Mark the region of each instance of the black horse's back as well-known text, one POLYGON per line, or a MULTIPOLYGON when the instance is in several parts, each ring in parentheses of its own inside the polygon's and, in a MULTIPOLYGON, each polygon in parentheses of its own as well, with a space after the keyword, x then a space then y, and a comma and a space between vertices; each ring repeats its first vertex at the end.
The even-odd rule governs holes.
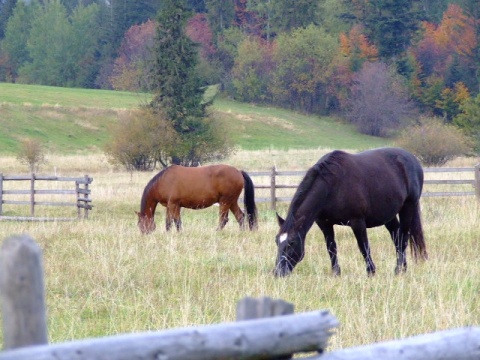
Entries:
POLYGON ((383 156, 388 163, 391 164, 393 170, 397 171, 396 176, 401 177, 403 174, 403 180, 408 186, 409 194, 418 199, 420 198, 423 186, 424 175, 422 166, 416 157, 412 154, 401 148, 382 148, 375 150, 370 150, 373 152, 383 156))
POLYGON ((404 271, 406 267, 405 249, 409 240, 414 257, 427 258, 426 250, 421 223, 419 202, 423 185, 423 170, 416 157, 401 148, 380 148, 352 154, 337 150, 323 156, 307 173, 299 185, 290 205, 286 220, 281 222, 280 231, 277 237, 278 251, 276 272, 279 276, 288 274, 303 257, 305 236, 313 224, 317 223, 325 237, 334 273, 340 274, 333 225, 350 226, 354 233, 360 250, 365 259, 368 274, 375 274, 375 266, 371 258, 366 229, 383 225, 388 229, 397 251, 397 273, 404 271))

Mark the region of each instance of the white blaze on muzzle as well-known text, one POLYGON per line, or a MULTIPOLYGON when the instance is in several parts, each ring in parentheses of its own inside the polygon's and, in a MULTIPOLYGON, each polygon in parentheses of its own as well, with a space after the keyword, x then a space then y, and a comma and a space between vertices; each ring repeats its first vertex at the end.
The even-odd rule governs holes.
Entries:
POLYGON ((283 234, 279 236, 279 242, 282 243, 287 240, 288 236, 288 234, 287 233, 283 233, 283 234))

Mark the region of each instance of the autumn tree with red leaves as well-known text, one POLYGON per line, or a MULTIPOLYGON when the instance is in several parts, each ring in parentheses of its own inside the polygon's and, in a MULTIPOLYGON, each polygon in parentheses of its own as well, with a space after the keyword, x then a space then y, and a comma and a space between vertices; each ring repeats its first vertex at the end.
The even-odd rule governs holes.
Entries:
POLYGON ((155 22, 150 20, 145 23, 140 25, 134 25, 126 32, 119 51, 119 55, 115 61, 113 71, 110 80, 112 87, 116 90, 126 90, 133 91, 148 90, 150 87, 148 79, 149 68, 151 59, 151 54, 150 50, 152 46, 155 33, 155 22))
POLYGON ((460 6, 451 3, 443 16, 441 23, 437 25, 426 22, 423 23, 423 37, 411 50, 415 60, 417 69, 413 83, 415 83, 414 92, 417 99, 423 106, 425 111, 430 111, 433 115, 443 116, 450 122, 458 113, 461 102, 465 97, 460 95, 466 91, 460 89, 466 88, 470 93, 478 88, 478 80, 475 74, 475 63, 476 53, 479 45, 476 33, 476 24, 474 18, 467 16, 460 6))
POLYGON ((360 25, 357 25, 352 28, 348 34, 342 33, 340 35, 340 48, 341 54, 349 59, 350 66, 351 70, 355 72, 361 69, 362 66, 365 61, 376 61, 378 57, 378 49, 372 44, 371 44, 365 34, 364 34, 360 25))

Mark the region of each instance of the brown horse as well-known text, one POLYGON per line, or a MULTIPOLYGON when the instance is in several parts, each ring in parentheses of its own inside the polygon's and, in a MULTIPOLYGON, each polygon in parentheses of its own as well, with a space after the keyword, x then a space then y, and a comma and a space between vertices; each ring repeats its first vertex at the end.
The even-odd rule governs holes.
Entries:
POLYGON ((145 187, 141 201, 141 208, 138 214, 138 225, 142 233, 150 233, 155 230, 154 214, 158 202, 166 207, 166 231, 170 230, 173 219, 178 231, 182 228, 180 213, 182 207, 193 209, 201 209, 209 207, 216 203, 220 206, 219 214, 220 216, 218 230, 222 229, 228 221, 228 210, 233 213, 240 226, 244 227, 244 214, 238 205, 238 198, 244 188, 244 204, 247 214, 250 231, 257 227, 257 212, 254 197, 254 188, 252 180, 247 173, 228 165, 215 165, 200 167, 185 167, 177 165, 173 165, 156 174, 145 187))

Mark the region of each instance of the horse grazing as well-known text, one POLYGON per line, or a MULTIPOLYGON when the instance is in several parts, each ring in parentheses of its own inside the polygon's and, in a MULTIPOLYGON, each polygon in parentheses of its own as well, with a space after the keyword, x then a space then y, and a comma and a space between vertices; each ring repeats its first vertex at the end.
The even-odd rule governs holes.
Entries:
POLYGON ((147 184, 142 195, 140 212, 136 212, 138 216, 138 225, 142 233, 150 233, 155 230, 154 214, 158 202, 166 207, 166 231, 170 230, 172 219, 178 231, 182 228, 180 212, 182 207, 193 209, 201 209, 209 207, 216 203, 220 205, 220 217, 218 229, 222 229, 228 221, 228 210, 233 213, 240 226, 244 227, 244 214, 237 204, 238 198, 244 188, 244 203, 248 219, 248 224, 251 231, 257 227, 257 212, 254 197, 254 185, 248 174, 228 165, 215 165, 200 167, 185 167, 177 165, 172 165, 155 175, 147 184))
POLYGON ((274 273, 277 277, 290 274, 295 266, 303 259, 306 234, 315 222, 323 232, 334 275, 340 275, 341 271, 337 258, 337 248, 334 235, 334 225, 350 226, 356 238, 359 249, 365 260, 368 275, 374 275, 376 269, 371 257, 367 234, 367 228, 385 225, 390 234, 396 249, 396 274, 406 271, 407 265, 405 250, 409 239, 413 256, 428 259, 421 222, 419 203, 423 185, 423 170, 417 159, 405 150, 397 148, 380 148, 352 154, 337 150, 325 155, 312 167, 307 172, 300 184, 292 200, 285 221, 277 214, 280 230, 276 238, 278 251, 274 273))

